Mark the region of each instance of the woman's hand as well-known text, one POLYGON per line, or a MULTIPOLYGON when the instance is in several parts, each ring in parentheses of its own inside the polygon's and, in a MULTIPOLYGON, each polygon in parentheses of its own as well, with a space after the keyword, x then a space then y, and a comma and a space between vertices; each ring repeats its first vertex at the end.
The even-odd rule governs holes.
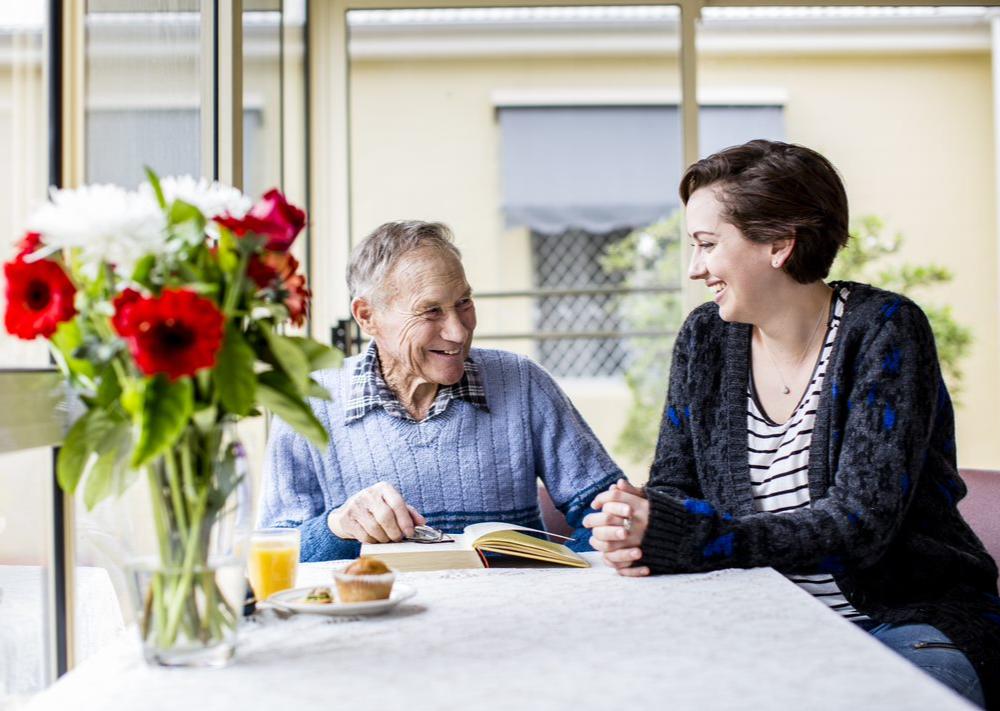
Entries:
POLYGON ((341 507, 330 512, 327 519, 327 526, 333 534, 342 539, 355 539, 363 543, 382 543, 401 540, 414 534, 414 526, 426 524, 426 520, 422 515, 406 503, 398 491, 388 482, 380 482, 352 495, 341 507))
POLYGON ((647 566, 631 567, 643 554, 640 547, 648 524, 649 514, 649 504, 642 489, 634 487, 624 479, 619 479, 609 490, 598 495, 590 505, 600 512, 589 514, 582 523, 592 531, 590 543, 594 549, 602 552, 604 560, 621 575, 635 577, 649 575, 650 571, 647 566))

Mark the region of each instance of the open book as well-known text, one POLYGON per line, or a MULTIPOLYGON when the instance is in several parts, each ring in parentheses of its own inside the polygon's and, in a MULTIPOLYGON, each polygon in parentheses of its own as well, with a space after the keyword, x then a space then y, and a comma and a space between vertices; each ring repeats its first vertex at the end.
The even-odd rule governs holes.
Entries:
POLYGON ((454 541, 428 544, 412 542, 373 544, 362 544, 361 555, 376 557, 395 570, 405 572, 490 567, 486 553, 495 553, 549 564, 576 567, 590 567, 588 562, 566 546, 545 538, 570 539, 543 531, 505 523, 489 522, 467 526, 462 534, 450 534, 454 541))

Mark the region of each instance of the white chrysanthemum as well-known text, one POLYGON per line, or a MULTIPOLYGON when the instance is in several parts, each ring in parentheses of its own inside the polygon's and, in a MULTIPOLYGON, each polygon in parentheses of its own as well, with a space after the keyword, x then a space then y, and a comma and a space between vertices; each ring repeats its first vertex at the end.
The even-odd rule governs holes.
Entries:
POLYGON ((155 200, 146 194, 127 191, 114 185, 92 185, 74 189, 54 190, 50 191, 50 199, 29 218, 28 228, 41 234, 44 247, 33 255, 37 258, 58 250, 77 250, 85 275, 94 277, 103 262, 113 264, 120 275, 129 275, 140 258, 147 254, 161 254, 166 248, 164 233, 165 217, 155 200))
MULTIPOLYGON (((217 182, 210 182, 204 178, 197 180, 188 175, 183 176, 169 176, 161 179, 160 184, 165 200, 168 204, 179 199, 198 208, 208 220, 223 214, 228 214, 238 218, 243 218, 252 206, 252 201, 237 189, 217 182)), ((152 196, 153 192, 149 183, 142 183, 140 190, 152 196)))

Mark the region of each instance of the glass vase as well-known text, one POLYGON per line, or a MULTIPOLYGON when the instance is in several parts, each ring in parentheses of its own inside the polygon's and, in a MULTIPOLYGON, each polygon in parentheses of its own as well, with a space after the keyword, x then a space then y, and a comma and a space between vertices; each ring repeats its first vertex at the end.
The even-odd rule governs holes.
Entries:
POLYGON ((224 667, 235 654, 237 627, 241 616, 246 587, 244 574, 249 537, 252 530, 250 485, 245 450, 236 435, 235 423, 225 422, 203 429, 189 425, 178 443, 145 469, 149 493, 152 551, 129 562, 129 581, 145 658, 151 665, 199 667, 224 667))

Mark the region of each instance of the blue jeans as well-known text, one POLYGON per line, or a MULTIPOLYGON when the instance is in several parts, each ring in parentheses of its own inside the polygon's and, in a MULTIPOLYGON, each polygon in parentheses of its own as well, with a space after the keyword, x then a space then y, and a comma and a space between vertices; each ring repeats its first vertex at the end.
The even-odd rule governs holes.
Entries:
POLYGON ((984 706, 983 690, 977 673, 968 658, 943 633, 933 626, 924 624, 907 624, 901 625, 881 624, 871 620, 865 620, 856 623, 881 642, 935 679, 978 706, 984 706))

